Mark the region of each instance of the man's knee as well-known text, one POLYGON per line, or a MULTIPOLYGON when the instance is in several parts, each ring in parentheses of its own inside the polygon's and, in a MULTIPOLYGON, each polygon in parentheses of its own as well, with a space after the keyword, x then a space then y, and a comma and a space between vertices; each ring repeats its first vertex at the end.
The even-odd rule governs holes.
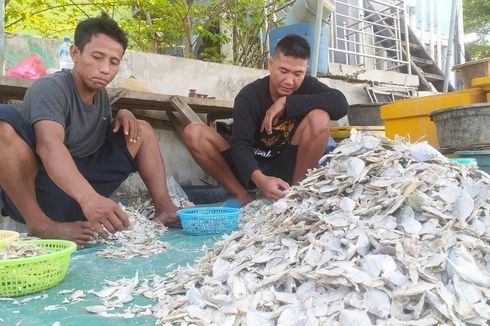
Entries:
POLYGON ((14 128, 8 122, 1 120, 0 121, 0 142, 4 143, 5 144, 13 144, 13 140, 18 137, 20 137, 14 128))
POLYGON ((139 125, 141 129, 141 131, 143 135, 148 134, 153 134, 154 132, 154 131, 150 123, 144 120, 137 120, 139 125))
POLYGON ((305 117, 302 122, 305 122, 307 129, 311 131, 314 135, 319 136, 322 134, 328 134, 330 118, 328 113, 323 110, 319 109, 314 109, 308 113, 305 117))
POLYGON ((154 140, 158 141, 159 139, 157 134, 153 128, 150 123, 144 120, 139 120, 140 119, 137 120, 141 131, 141 135, 143 140, 154 140))
POLYGON ((205 129, 207 126, 202 123, 198 122, 191 122, 183 129, 182 134, 184 141, 188 147, 192 147, 198 144, 200 139, 201 141, 204 133, 205 133, 205 129))

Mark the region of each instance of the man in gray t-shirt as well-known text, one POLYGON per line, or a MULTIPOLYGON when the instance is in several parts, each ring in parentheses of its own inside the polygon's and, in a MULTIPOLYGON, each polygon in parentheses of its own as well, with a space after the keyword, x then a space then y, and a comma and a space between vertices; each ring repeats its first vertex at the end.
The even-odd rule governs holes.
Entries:
POLYGON ((1 213, 26 224, 34 235, 45 238, 56 238, 72 240, 82 246, 97 233, 103 237, 127 227, 129 223, 127 215, 109 196, 132 172, 138 171, 146 185, 155 204, 155 220, 174 227, 179 224, 176 209, 169 197, 166 184, 165 171, 157 137, 148 123, 137 119, 127 110, 120 110, 111 125, 111 111, 108 95, 105 88, 115 77, 127 46, 127 38, 116 22, 104 14, 96 18, 90 18, 78 24, 75 33, 75 43, 70 50, 74 65, 73 70, 65 70, 36 80, 26 94, 21 112, 10 106, 0 104, 0 184, 1 188, 0 197, 4 205, 1 213))
POLYGON ((25 119, 31 124, 44 120, 54 121, 64 127, 64 143, 72 157, 86 157, 95 153, 101 147, 104 142, 111 123, 111 109, 108 95, 105 89, 100 90, 95 93, 92 103, 88 104, 80 97, 76 88, 71 70, 63 70, 52 75, 46 76, 37 81, 30 87, 25 95, 21 112, 25 119))

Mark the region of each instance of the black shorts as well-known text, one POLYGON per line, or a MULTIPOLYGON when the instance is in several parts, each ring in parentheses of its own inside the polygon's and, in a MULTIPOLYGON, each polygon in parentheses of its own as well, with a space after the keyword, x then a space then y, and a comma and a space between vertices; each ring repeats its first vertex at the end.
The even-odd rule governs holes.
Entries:
MULTIPOLYGON (((256 160, 261 170, 265 175, 279 178, 291 185, 295 167, 298 147, 297 145, 287 144, 277 157, 269 159, 256 160)), ((249 184, 243 184, 235 166, 231 154, 231 150, 229 149, 221 153, 235 176, 246 189, 250 189, 256 187, 250 179, 249 184)))
MULTIPOLYGON (((80 172, 100 195, 109 197, 131 173, 136 171, 136 164, 128 150, 122 128, 117 134, 111 133, 97 152, 87 157, 73 159, 80 172)), ((53 220, 63 222, 82 220, 86 220, 81 208, 76 201, 60 189, 50 178, 41 164, 35 182, 35 187, 38 203, 45 214, 53 220)), ((14 107, 6 105, 0 105, 0 119, 8 122, 27 143, 35 153, 35 139, 32 127, 14 107)), ((3 189, 0 193, 0 197, 4 205, 1 215, 8 216, 19 222, 25 223, 24 219, 3 189)))

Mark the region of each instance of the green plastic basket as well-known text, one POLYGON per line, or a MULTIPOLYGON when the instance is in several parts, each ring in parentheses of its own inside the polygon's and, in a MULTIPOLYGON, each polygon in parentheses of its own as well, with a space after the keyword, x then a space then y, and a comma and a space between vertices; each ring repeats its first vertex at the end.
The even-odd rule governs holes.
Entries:
POLYGON ((0 297, 11 297, 25 295, 41 291, 54 286, 59 283, 64 279, 70 260, 71 255, 76 249, 76 245, 74 242, 62 240, 33 240, 24 242, 30 242, 47 249, 51 251, 47 254, 25 258, 0 260, 0 297))

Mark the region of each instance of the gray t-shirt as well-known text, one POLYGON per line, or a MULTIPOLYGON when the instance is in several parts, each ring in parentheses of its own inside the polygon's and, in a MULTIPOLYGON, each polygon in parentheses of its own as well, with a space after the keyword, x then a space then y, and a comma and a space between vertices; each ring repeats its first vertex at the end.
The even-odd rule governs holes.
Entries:
POLYGON ((42 120, 49 120, 57 122, 64 126, 65 132, 64 144, 73 157, 81 158, 86 157, 96 152, 104 143, 111 121, 111 110, 108 95, 106 89, 99 91, 95 94, 93 105, 89 105, 84 102, 76 90, 73 78, 70 70, 65 70, 37 79, 28 90, 24 98, 22 109, 22 114, 32 125, 36 122, 42 120))

